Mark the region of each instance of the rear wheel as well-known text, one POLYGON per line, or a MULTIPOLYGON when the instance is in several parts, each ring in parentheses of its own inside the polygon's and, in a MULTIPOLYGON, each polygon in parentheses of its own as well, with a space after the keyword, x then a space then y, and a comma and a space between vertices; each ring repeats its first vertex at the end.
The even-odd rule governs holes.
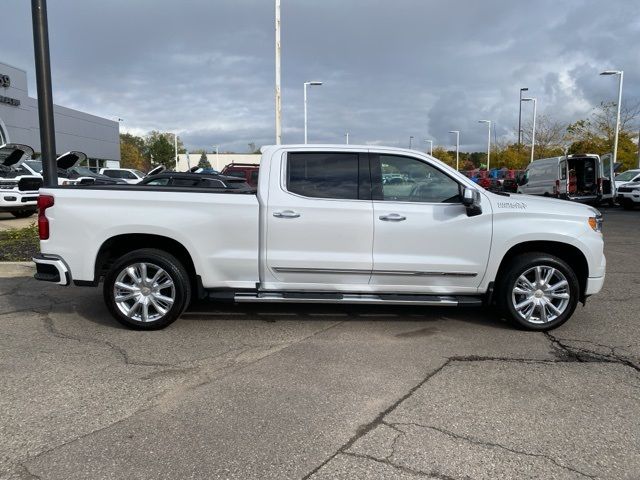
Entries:
POLYGON ((31 216, 37 212, 37 210, 35 209, 24 209, 22 210, 12 211, 11 214, 16 218, 26 218, 31 216))
POLYGON ((155 249, 141 249, 129 253, 118 259, 105 277, 103 293, 106 305, 115 319, 127 327, 144 330, 150 330, 163 328, 175 321, 189 305, 191 294, 191 288, 188 275, 183 265, 175 257, 164 251, 155 249))
POLYGON ((570 318, 578 304, 580 288, 578 280, 574 272, 566 262, 552 255, 543 253, 532 253, 521 255, 515 258, 506 269, 504 276, 501 280, 498 295, 498 302, 504 315, 519 327, 527 330, 544 331, 558 327, 570 318))

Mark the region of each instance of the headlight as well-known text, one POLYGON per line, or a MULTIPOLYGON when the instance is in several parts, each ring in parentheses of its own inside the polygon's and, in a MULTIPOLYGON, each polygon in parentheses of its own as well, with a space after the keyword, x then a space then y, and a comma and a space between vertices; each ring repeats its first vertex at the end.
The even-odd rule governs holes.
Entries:
POLYGON ((7 190, 15 188, 19 185, 18 184, 17 182, 2 182, 4 183, 0 183, 0 189, 7 189, 7 190))
POLYGON ((602 215, 600 215, 593 217, 589 217, 588 222, 590 226, 595 232, 602 233, 602 229, 603 221, 602 215))

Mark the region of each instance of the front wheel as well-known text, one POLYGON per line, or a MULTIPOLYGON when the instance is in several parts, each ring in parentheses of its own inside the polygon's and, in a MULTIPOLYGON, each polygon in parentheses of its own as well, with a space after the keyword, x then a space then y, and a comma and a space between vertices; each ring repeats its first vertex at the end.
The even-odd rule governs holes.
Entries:
POLYGON ((105 277, 103 292, 106 305, 114 318, 127 327, 143 330, 150 330, 163 328, 175 321, 189 304, 191 296, 191 288, 188 275, 182 263, 167 252, 154 249, 140 249, 126 254, 116 261, 105 277))
POLYGON ((38 210, 34 209, 25 209, 21 210, 13 211, 10 213, 16 218, 26 218, 32 216, 38 210))
POLYGON ((504 315, 519 327, 524 329, 536 331, 546 331, 558 327, 569 319, 575 310, 578 302, 580 289, 578 280, 574 272, 568 264, 559 258, 549 254, 541 253, 531 253, 518 256, 509 265, 500 283, 498 294, 498 301, 504 315))

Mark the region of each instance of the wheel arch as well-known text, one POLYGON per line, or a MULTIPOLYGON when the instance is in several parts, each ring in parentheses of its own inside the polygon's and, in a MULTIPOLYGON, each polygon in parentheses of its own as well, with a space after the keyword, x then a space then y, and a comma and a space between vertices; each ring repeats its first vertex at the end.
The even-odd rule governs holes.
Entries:
POLYGON ((96 256, 94 275, 94 282, 96 285, 109 269, 115 260, 132 251, 144 248, 152 248, 164 251, 174 256, 183 264, 189 275, 190 280, 192 284, 192 291, 200 293, 201 289, 201 282, 191 255, 187 249, 178 241, 169 237, 155 234, 122 234, 111 237, 103 242, 96 256))
POLYGON ((572 267, 578 279, 580 288, 580 300, 583 304, 586 299, 585 293, 589 274, 589 267, 587 259, 583 252, 576 246, 566 243, 554 241, 527 241, 512 246, 503 256, 495 278, 497 282, 504 275, 507 268, 513 259, 521 254, 528 253, 544 253, 552 255, 561 259, 572 267))

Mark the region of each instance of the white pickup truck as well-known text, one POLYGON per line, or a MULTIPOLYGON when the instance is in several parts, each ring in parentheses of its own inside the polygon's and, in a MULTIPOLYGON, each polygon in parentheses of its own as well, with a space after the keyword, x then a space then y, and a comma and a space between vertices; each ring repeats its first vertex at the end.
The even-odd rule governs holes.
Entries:
POLYGON ((36 278, 66 285, 96 286, 103 279, 105 304, 116 319, 131 328, 160 329, 177 319, 195 297, 240 302, 342 303, 451 306, 462 305, 497 305, 502 313, 522 328, 545 331, 563 323, 572 315, 578 302, 601 291, 605 276, 601 214, 591 206, 538 197, 490 193, 433 157, 411 150, 365 146, 292 145, 263 147, 257 191, 127 185, 43 188, 40 192, 38 221, 42 254, 34 258, 37 268, 36 278))

